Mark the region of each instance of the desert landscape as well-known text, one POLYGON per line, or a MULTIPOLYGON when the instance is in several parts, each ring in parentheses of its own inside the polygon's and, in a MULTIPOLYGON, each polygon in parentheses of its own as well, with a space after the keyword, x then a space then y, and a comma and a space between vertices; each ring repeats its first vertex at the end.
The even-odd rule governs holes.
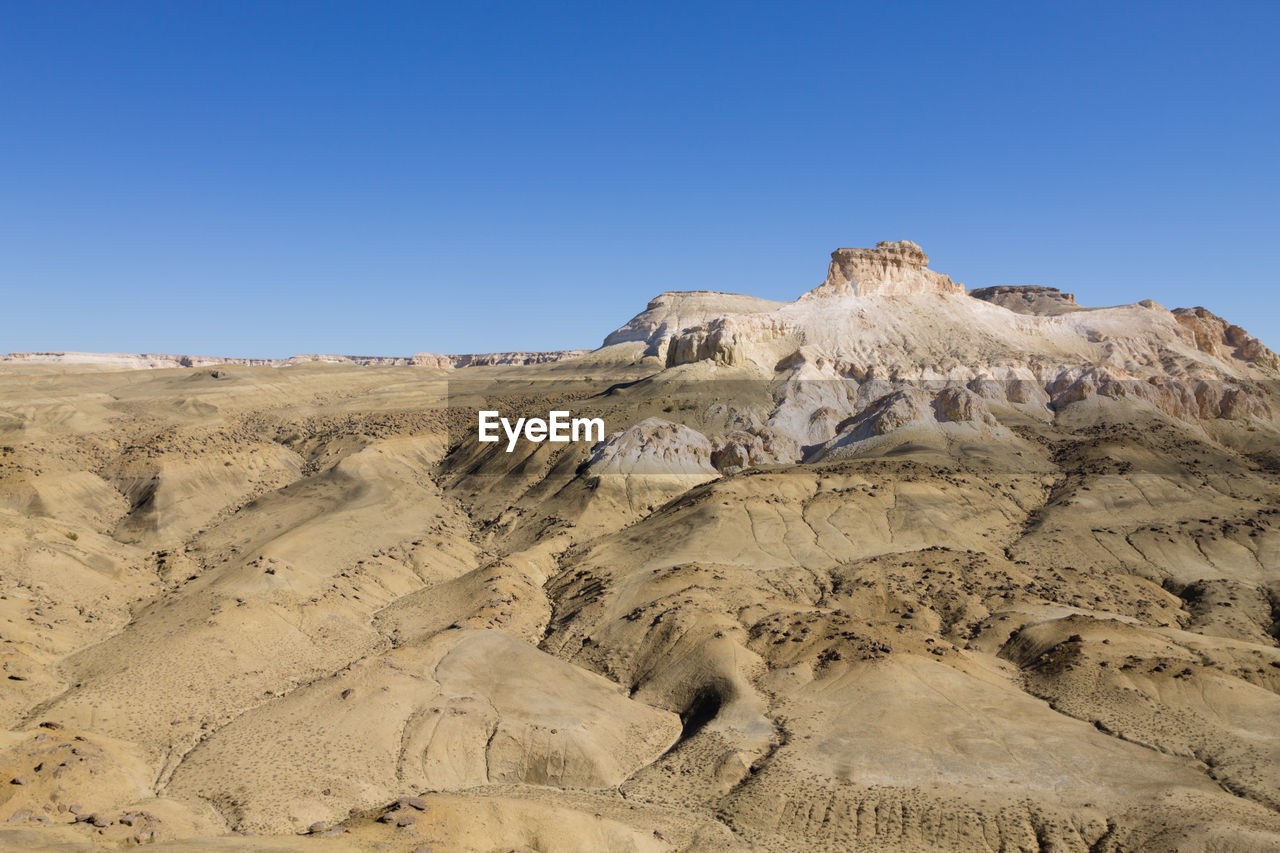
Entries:
POLYGON ((328 851, 1241 851, 1280 850, 1280 359, 1246 330, 1200 307, 1169 309, 1154 301, 1095 309, 1047 286, 968 289, 934 269, 914 242, 834 251, 826 275, 798 269, 794 303, 709 291, 663 293, 591 351, 237 360, 201 356, 13 353, 0 366, 0 848, 328 851), (478 443, 478 409, 522 415, 564 410, 605 420, 604 442, 478 443))

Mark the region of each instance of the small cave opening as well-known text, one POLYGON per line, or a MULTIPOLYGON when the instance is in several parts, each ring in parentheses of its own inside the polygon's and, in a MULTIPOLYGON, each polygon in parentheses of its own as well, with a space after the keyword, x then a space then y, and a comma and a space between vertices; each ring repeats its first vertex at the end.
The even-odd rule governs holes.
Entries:
POLYGON ((723 704, 723 698, 718 690, 708 687, 699 687, 681 716, 682 730, 679 741, 685 741, 693 737, 717 716, 723 704))

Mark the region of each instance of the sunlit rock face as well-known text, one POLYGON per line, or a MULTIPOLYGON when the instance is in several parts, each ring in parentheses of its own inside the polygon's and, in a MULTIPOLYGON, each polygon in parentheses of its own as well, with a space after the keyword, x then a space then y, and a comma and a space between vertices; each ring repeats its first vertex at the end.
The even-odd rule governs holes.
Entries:
POLYGON ((595 449, 586 470, 596 476, 612 474, 675 475, 702 477, 715 477, 715 470, 711 464, 712 446, 704 435, 685 426, 658 418, 649 418, 637 424, 610 436, 595 449))
POLYGON ((1204 352, 1219 358, 1237 359, 1273 369, 1280 369, 1280 358, 1240 326, 1232 324, 1202 307, 1175 309, 1174 314, 1177 320, 1194 338, 1197 348, 1204 352))
POLYGON ((847 295, 917 295, 937 293, 963 294, 966 290, 947 276, 928 269, 929 257, 917 243, 904 241, 880 241, 874 249, 854 248, 839 248, 832 253, 827 277, 822 285, 805 295, 805 299, 847 295))
MULTIPOLYGON (((1280 359, 1255 337, 1202 308, 1169 310, 1152 300, 1100 309, 1077 305, 1074 295, 1044 286, 995 286, 968 291, 944 274, 928 269, 929 256, 913 241, 881 242, 871 249, 836 249, 823 284, 790 303, 752 303, 741 311, 728 293, 698 300, 699 311, 682 314, 693 322, 676 329, 677 316, 664 308, 661 351, 668 369, 700 364, 703 369, 730 369, 765 380, 804 384, 822 380, 849 381, 864 387, 848 400, 817 400, 832 393, 847 397, 848 390, 796 388, 768 422, 804 448, 831 439, 838 423, 865 410, 875 399, 910 384, 927 383, 932 394, 947 385, 968 388, 987 401, 1021 407, 1032 415, 1100 397, 1140 402, 1181 420, 1270 420, 1275 410, 1258 384, 1275 381, 1280 359)), ((721 455, 721 464, 733 466, 772 455, 739 439, 721 455)), ((628 325, 643 325, 644 313, 628 325)))
POLYGON ((662 293, 649 302, 645 310, 608 335, 603 342, 604 347, 633 342, 644 343, 643 354, 666 359, 670 341, 683 329, 703 323, 711 319, 728 315, 746 315, 773 311, 785 304, 750 296, 712 291, 676 291, 662 293))

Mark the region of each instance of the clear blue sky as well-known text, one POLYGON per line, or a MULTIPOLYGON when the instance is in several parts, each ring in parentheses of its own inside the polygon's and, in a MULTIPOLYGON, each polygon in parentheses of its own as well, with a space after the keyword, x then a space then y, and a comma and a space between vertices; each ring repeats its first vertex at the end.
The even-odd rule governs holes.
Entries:
POLYGON ((1092 306, 1153 298, 1169 307, 1203 304, 1280 348, 1280 70, 1280 2, 720 3, 258 2, 12 0, 0 11, 0 348, 283 356, 300 352, 399 354, 593 346, 663 289, 721 289, 789 299, 821 282, 830 249, 905 237, 923 244, 936 267, 970 286, 1037 283, 1062 287, 1092 306))

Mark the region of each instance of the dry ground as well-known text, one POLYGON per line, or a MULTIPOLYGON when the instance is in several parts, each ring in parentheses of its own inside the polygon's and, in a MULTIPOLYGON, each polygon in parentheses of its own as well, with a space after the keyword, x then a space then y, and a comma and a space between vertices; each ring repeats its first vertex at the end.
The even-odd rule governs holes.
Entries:
POLYGON ((1274 433, 1206 431, 1121 399, 1096 398, 1039 420, 1000 410, 1000 441, 901 441, 837 462, 751 468, 703 477, 676 474, 592 475, 589 447, 523 443, 513 455, 463 439, 478 398, 533 412, 556 404, 604 414, 612 430, 655 416, 710 432, 725 408, 642 380, 653 364, 584 359, 561 364, 457 370, 339 365, 133 371, 30 365, 0 367, 0 848, 67 851, 147 842, 166 850, 620 851, 1009 850, 1280 850, 1280 459, 1274 433))

